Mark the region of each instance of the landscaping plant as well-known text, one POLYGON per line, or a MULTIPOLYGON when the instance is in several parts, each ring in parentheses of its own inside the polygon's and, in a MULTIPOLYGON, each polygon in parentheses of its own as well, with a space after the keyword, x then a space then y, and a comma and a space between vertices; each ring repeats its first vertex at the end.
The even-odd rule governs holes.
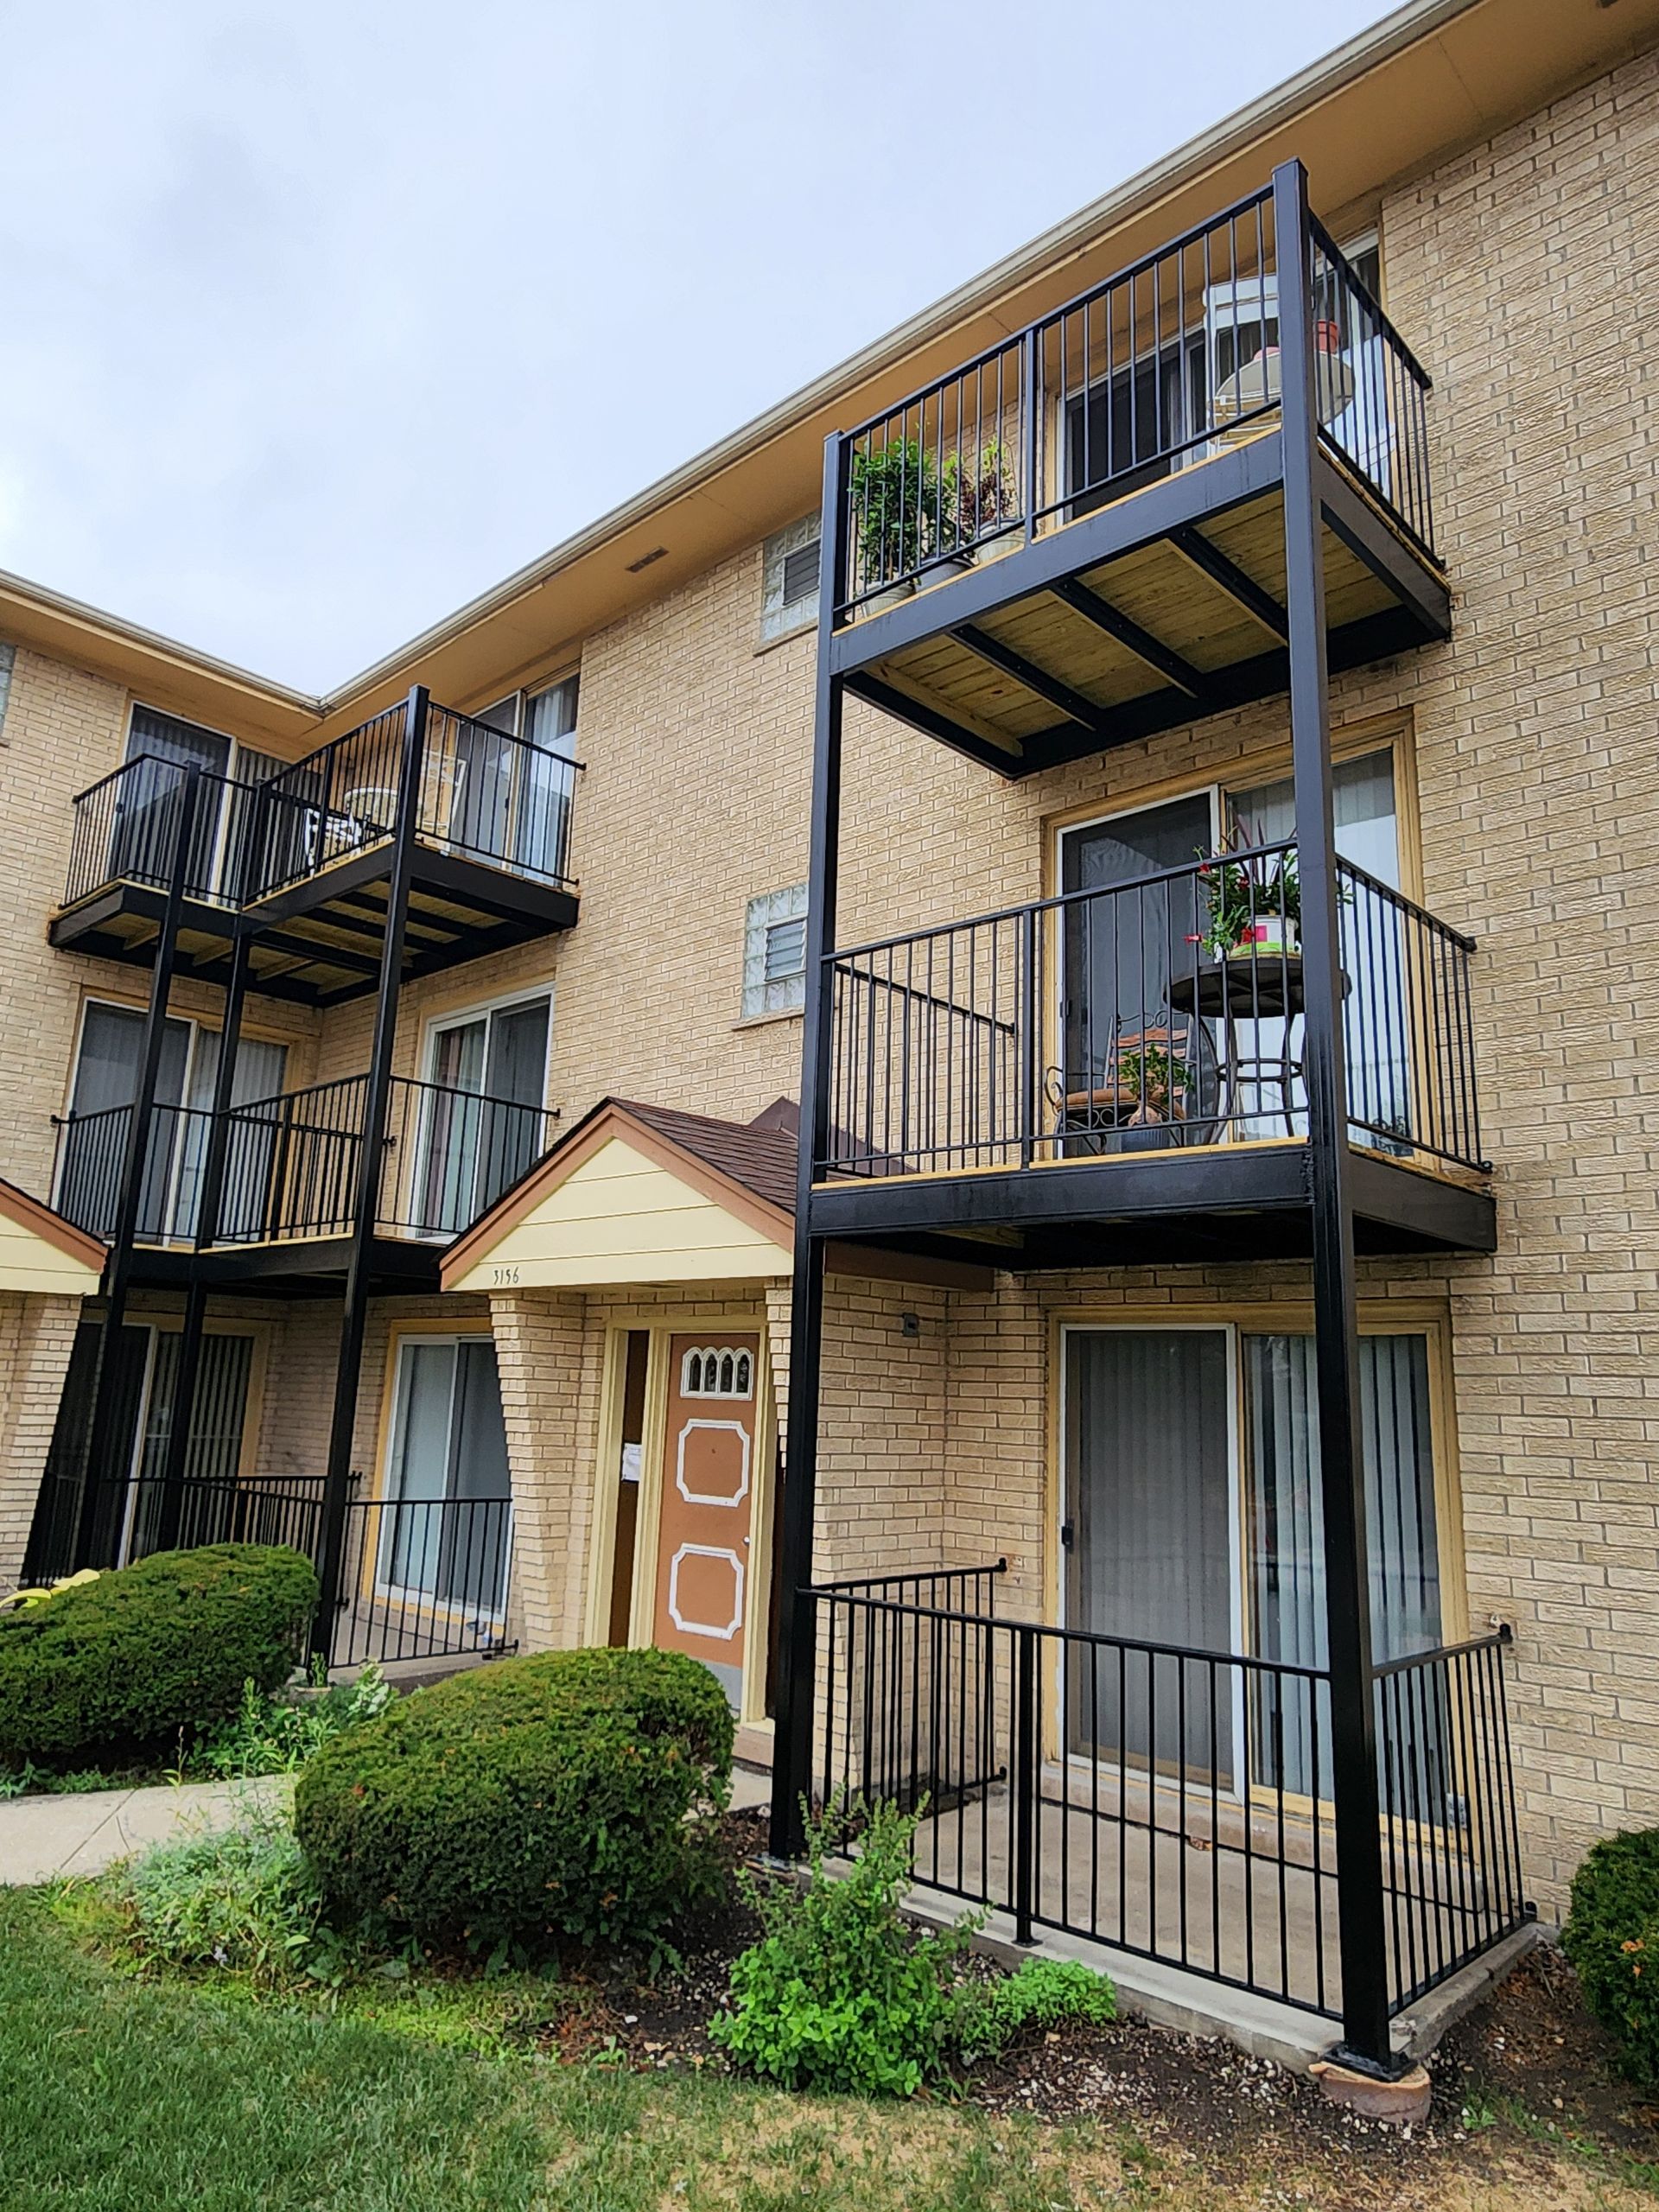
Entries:
POLYGON ((956 2037, 963 2057, 969 2061, 995 2056, 1025 2037, 1072 2023, 1106 2024, 1116 2018, 1116 1991, 1110 1979, 1076 1960, 1033 1958, 1024 1961, 1011 1975, 988 1982, 963 1983, 956 2037))
POLYGON ((397 1694, 372 1662, 351 1682, 327 1686, 324 1664, 319 1660, 313 1672, 314 1695, 302 1698, 264 1691, 251 1678, 245 1682, 241 1703, 235 1713, 205 1735, 184 1757, 181 1775, 225 1779, 245 1779, 298 1771, 322 1746, 343 1732, 378 1716, 397 1694))
POLYGON ((0 1616, 0 1767, 106 1765, 176 1744, 179 1733, 207 1727, 236 1712, 249 1679, 261 1690, 273 1690, 290 1675, 320 1592, 308 1560, 289 1548, 227 1544, 153 1555, 131 1566, 62 1587, 46 1599, 0 1616))
POLYGON ((130 1920, 132 1935, 140 1956, 181 1967, 216 1967, 246 1973, 257 1982, 270 1984, 302 1974, 320 1936, 322 1895, 285 1816, 270 1811, 232 1828, 154 1847, 114 1879, 118 1902, 130 1920))
POLYGON ((729 2009, 710 2022, 709 2035, 740 2066, 787 2088, 905 2096, 944 2076, 958 2008, 955 1968, 972 1923, 942 1935, 918 1935, 900 1916, 898 1902, 911 1885, 911 1849, 918 1818, 886 1803, 866 1809, 837 1799, 807 1829, 809 1872, 804 1886, 744 1885, 765 1932, 732 1966, 729 2009), (856 1855, 845 1872, 831 1874, 826 1862, 841 1849, 851 1822, 861 1823, 856 1855))
POLYGON ((1562 1948, 1578 1971, 1588 2007, 1618 2046, 1622 2065, 1632 2079, 1651 2088, 1659 2086, 1659 1829, 1646 1829, 1607 1837, 1592 1847, 1573 1878, 1569 1913, 1562 1931, 1562 1948))
POLYGON ((347 1922, 374 1916, 427 1941, 537 1948, 556 1941, 654 1942, 685 1908, 715 1891, 719 1866, 711 1815, 724 1808, 729 1790, 733 1722, 722 1690, 709 1669, 684 1655, 658 1650, 601 1649, 548 1653, 490 1663, 415 1693, 323 1747, 302 1770, 296 1795, 296 1828, 332 1910, 347 1922))

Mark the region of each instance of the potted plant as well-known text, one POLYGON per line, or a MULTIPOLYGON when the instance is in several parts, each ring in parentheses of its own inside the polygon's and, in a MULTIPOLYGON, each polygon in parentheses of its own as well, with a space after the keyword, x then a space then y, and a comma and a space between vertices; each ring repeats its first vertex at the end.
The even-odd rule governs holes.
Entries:
POLYGON ((1185 1098, 1191 1083, 1188 1064, 1180 1052, 1149 1042, 1119 1054, 1115 1072, 1119 1097, 1126 1103, 1134 1101, 1135 1109, 1128 1117, 1128 1125, 1132 1126, 1185 1119, 1185 1098))
POLYGON ((1019 486, 1014 470, 1000 440, 984 445, 977 457, 961 463, 953 459, 948 468, 957 543, 981 563, 999 558, 1023 541, 1010 526, 1021 515, 1019 486))
POLYGON ((1217 959, 1287 958, 1300 954, 1300 885, 1294 849, 1274 855, 1243 851, 1224 845, 1215 854, 1204 859, 1198 871, 1199 885, 1208 907, 1207 922, 1195 941, 1217 959))
POLYGON ((895 603, 914 593, 918 573, 934 554, 943 537, 954 538, 954 505, 933 460, 917 438, 904 438, 854 454, 850 475, 851 513, 855 538, 857 590, 871 612, 895 603))

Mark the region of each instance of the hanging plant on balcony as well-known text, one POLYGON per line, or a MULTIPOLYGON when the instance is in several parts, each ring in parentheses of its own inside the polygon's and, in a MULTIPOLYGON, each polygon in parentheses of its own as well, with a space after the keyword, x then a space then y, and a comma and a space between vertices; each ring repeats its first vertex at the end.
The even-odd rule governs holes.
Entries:
POLYGON ((1205 926, 1193 941, 1217 959, 1262 957, 1280 959, 1299 954, 1300 910, 1300 885, 1295 851, 1263 855, 1227 841, 1212 855, 1203 858, 1198 872, 1199 887, 1208 907, 1205 926))
POLYGON ((850 477, 851 506, 856 536, 859 589, 864 593, 912 584, 917 573, 944 543, 955 543, 955 507, 932 459, 916 438, 895 440, 877 450, 861 450, 853 455, 850 477))

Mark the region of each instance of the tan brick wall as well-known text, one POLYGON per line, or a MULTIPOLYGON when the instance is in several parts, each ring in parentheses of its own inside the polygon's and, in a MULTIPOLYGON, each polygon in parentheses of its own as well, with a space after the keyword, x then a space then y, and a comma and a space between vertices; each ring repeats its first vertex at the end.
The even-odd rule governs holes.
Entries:
POLYGON ((0 1593, 17 1586, 80 1309, 79 1298, 30 1294, 0 1293, 0 1593))

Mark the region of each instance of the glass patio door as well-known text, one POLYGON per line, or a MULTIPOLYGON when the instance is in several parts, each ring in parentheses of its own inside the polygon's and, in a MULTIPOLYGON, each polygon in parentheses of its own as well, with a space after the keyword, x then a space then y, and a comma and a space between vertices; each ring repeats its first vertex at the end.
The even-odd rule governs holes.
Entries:
MULTIPOLYGON (((152 884, 165 884, 171 872, 183 786, 183 770, 194 766, 223 779, 229 767, 232 741, 226 736, 140 706, 133 707, 127 747, 128 772, 122 779, 111 834, 111 875, 152 884)), ((224 791, 222 780, 204 783, 191 839, 188 888, 197 893, 212 887, 224 791)))
POLYGON ((498 1615, 504 1605, 510 1537, 510 1477, 494 1344, 490 1338, 407 1338, 400 1350, 385 1505, 380 1516, 377 1580, 383 1592, 474 1614, 498 1615))
POLYGON ((431 1233, 459 1234, 480 1215, 531 1166, 540 1149, 551 1001, 541 998, 486 1012, 440 1027, 434 1033, 430 1058, 431 1089, 427 1094, 419 1222, 431 1233))

